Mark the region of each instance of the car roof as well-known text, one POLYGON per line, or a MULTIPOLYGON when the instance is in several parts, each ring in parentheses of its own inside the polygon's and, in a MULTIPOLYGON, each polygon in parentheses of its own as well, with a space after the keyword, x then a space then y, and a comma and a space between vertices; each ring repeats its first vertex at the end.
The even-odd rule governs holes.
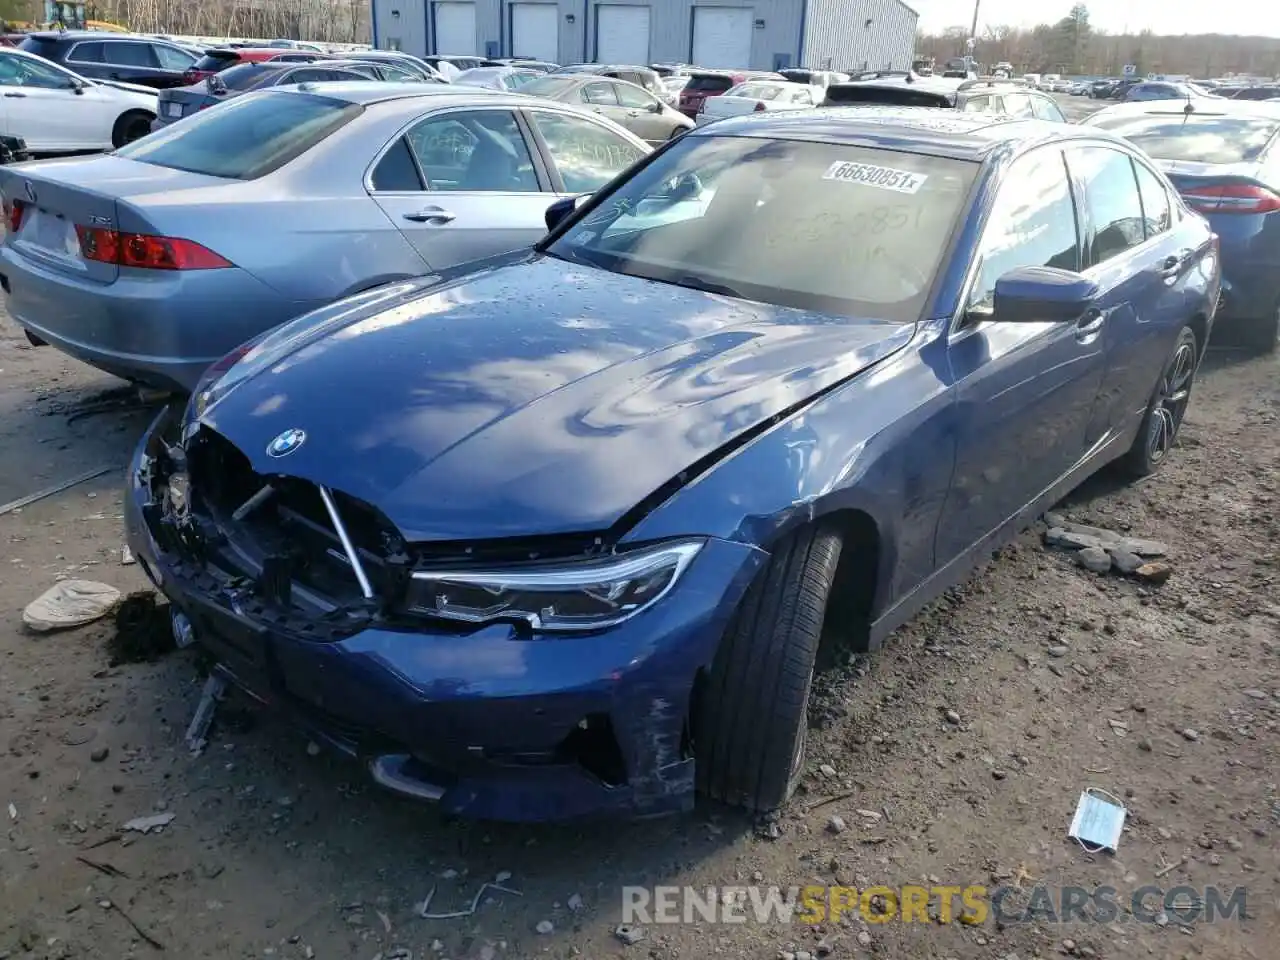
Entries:
POLYGON ((1255 117, 1280 120, 1280 103, 1268 100, 1237 100, 1228 98, 1195 97, 1188 99, 1156 100, 1152 101, 1124 103, 1105 108, 1085 121, 1119 116, 1140 115, 1184 115, 1189 104, 1192 116, 1234 116, 1255 117))
MULTIPOLYGON (((367 105, 416 97, 430 97, 445 100, 454 100, 464 103, 474 99, 504 96, 504 92, 476 87, 468 87, 464 90, 450 84, 435 84, 369 81, 316 81, 301 84, 298 88, 312 94, 360 105, 367 105)), ((522 101, 535 98, 521 97, 522 101)))
POLYGON ((105 31, 77 30, 57 31, 50 30, 32 32, 26 35, 43 40, 82 40, 89 39, 100 40, 149 41, 160 40, 164 42, 174 42, 161 37, 117 33, 105 31))
POLYGON ((731 135, 861 145, 885 146, 904 151, 975 161, 980 161, 999 149, 1046 140, 1097 137, 1123 142, 1101 130, 1076 125, 982 113, 971 114, 926 107, 872 106, 850 106, 798 111, 769 111, 724 119, 688 131, 684 137, 731 135))

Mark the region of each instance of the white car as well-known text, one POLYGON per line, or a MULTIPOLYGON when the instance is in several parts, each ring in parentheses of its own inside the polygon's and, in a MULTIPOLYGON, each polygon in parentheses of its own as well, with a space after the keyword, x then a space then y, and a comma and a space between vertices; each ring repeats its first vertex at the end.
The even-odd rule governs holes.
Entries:
POLYGON ((789 81, 753 80, 736 85, 720 95, 705 99, 695 119, 696 123, 700 125, 727 117, 766 111, 807 109, 817 106, 824 98, 824 88, 789 81))
POLYGON ((117 147, 147 134, 157 111, 157 91, 147 87, 119 82, 90 80, 35 55, 16 49, 0 48, 0 133, 23 138, 30 153, 60 153, 117 147))

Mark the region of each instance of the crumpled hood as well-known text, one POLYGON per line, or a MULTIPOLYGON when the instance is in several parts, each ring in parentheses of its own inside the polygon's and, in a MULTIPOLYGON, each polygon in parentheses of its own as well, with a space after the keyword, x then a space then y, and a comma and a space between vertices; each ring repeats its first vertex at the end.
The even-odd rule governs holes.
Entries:
POLYGON ((483 539, 604 530, 669 480, 750 429, 899 349, 910 340, 915 325, 835 317, 734 299, 536 256, 426 288, 405 284, 300 318, 269 337, 221 382, 201 421, 241 449, 258 473, 291 475, 329 486, 378 507, 410 541, 483 539), (271 440, 294 428, 305 431, 306 441, 285 457, 268 457, 271 440))

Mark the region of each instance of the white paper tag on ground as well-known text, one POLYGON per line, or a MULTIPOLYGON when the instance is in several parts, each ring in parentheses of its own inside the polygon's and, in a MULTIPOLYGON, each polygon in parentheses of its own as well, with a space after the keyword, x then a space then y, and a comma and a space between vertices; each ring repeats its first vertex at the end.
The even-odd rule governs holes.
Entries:
POLYGON ((1081 793, 1068 835, 1092 852, 1102 849, 1113 851, 1117 849, 1127 812, 1126 808, 1115 797, 1095 788, 1090 788, 1081 793))
POLYGON ((823 179, 863 185, 906 194, 916 194, 927 179, 927 175, 886 167, 869 164, 848 162, 836 162, 831 164, 823 175, 823 179))

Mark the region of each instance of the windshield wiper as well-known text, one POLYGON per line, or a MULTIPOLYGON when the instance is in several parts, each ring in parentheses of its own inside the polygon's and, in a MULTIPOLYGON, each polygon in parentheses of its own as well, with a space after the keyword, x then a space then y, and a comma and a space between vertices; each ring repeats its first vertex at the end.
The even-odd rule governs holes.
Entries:
POLYGON ((742 299, 743 295, 733 287, 713 281, 709 281, 694 275, 684 275, 670 280, 669 282, 682 286, 707 292, 742 299))

